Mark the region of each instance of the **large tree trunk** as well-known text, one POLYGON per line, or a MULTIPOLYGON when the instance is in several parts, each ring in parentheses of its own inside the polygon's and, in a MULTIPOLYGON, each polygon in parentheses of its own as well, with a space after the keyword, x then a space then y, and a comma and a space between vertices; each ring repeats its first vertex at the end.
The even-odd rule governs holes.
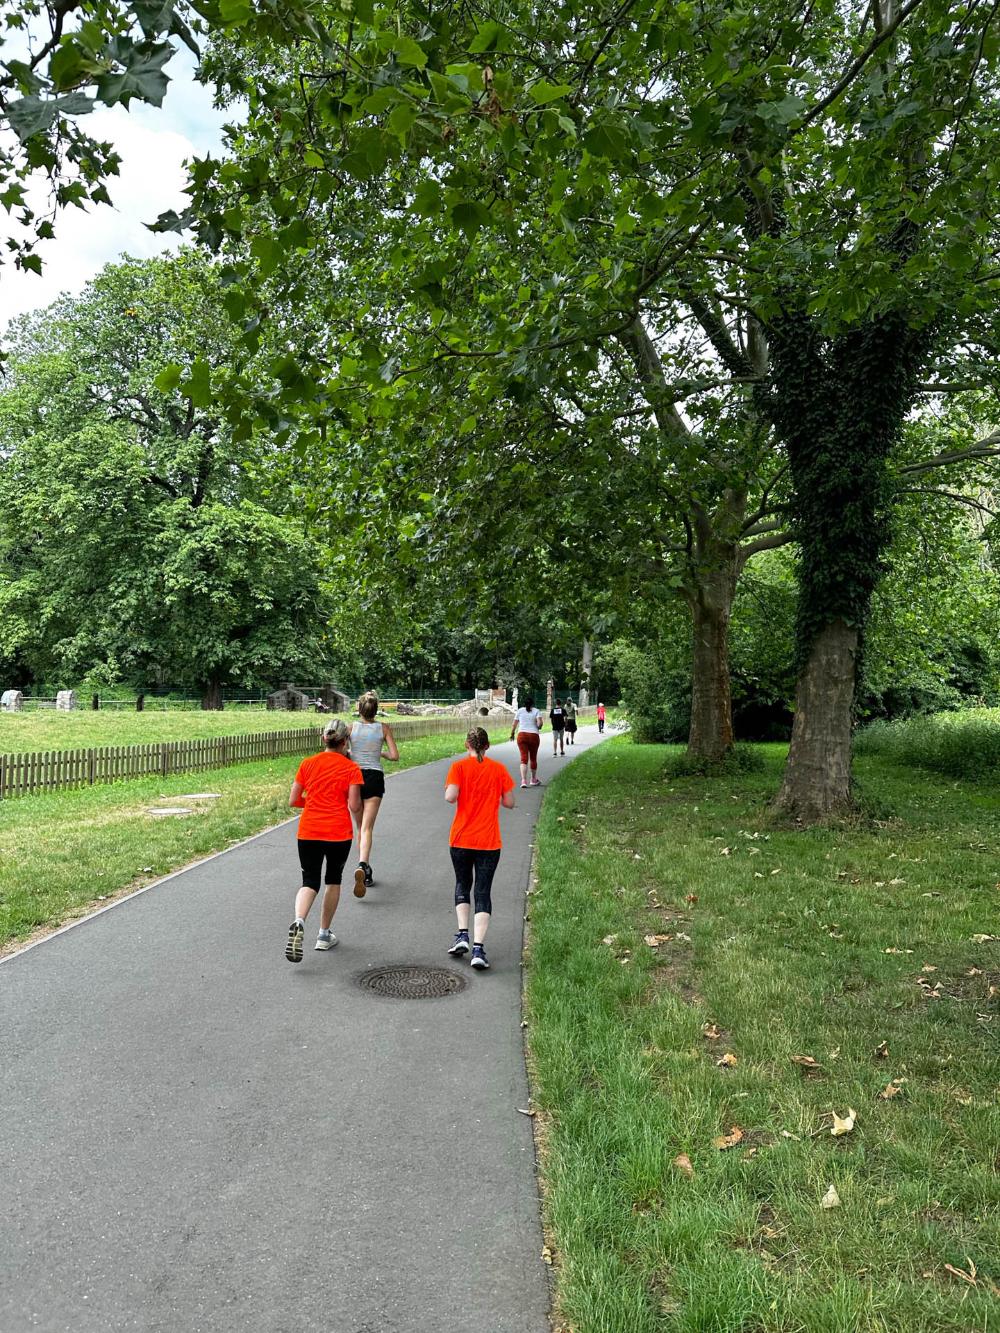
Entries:
POLYGON ((713 763, 721 761, 732 748, 734 741, 728 649, 728 632, 737 574, 737 551, 733 549, 717 551, 711 569, 699 573, 691 601, 692 621, 692 694, 688 757, 713 763))
POLYGON ((212 679, 204 685, 201 706, 202 711, 223 711, 222 687, 221 681, 217 679, 212 679))
POLYGON ((806 822, 817 822, 846 811, 850 806, 852 708, 856 681, 858 630, 838 619, 818 633, 798 685, 792 739, 782 786, 775 803, 777 809, 806 822))

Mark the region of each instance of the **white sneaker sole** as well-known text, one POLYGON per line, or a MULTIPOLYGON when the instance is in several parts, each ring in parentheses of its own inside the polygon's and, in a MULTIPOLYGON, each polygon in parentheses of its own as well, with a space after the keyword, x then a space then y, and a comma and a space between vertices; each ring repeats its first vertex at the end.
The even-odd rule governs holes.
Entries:
POLYGON ((333 936, 329 939, 317 939, 315 946, 316 951, 327 951, 335 947, 340 942, 337 937, 333 936))
POLYGON ((359 866, 354 873, 354 880, 355 880, 353 892, 355 897, 360 899, 365 897, 367 889, 364 870, 359 866))

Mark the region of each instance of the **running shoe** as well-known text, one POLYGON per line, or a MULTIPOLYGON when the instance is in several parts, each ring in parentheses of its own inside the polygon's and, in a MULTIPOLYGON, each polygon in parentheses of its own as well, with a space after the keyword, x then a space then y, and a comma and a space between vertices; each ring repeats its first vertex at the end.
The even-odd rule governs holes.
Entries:
POLYGON ((324 932, 321 930, 318 935, 315 947, 317 951, 327 951, 335 947, 339 942, 338 937, 330 931, 324 932))
POLYGON ((285 954, 287 960, 294 963, 301 962, 303 954, 304 925, 300 922, 294 921, 289 928, 285 954))
POLYGON ((539 787, 542 785, 541 781, 536 778, 533 778, 530 784, 531 787, 539 787))
POLYGON ((529 784, 525 781, 522 781, 520 784, 521 789, 527 789, 529 784))
POLYGON ((366 893, 367 881, 365 869, 360 863, 354 873, 354 887, 353 891, 356 898, 364 898, 366 893))
POLYGON ((369 863, 361 863, 365 873, 365 883, 366 887, 371 887, 374 882, 372 869, 369 863))
POLYGON ((474 944, 472 948, 472 956, 470 962, 471 966, 478 970, 484 970, 489 969, 490 964, 485 954, 482 944, 474 944))
POLYGON ((453 945, 446 952, 451 956, 456 957, 461 957, 469 953, 470 947, 468 931, 460 931, 455 934, 453 945))

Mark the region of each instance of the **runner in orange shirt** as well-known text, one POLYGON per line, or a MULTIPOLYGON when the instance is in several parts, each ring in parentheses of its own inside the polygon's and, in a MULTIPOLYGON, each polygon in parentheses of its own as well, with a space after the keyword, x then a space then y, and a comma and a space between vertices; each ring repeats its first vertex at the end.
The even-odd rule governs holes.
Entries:
MULTIPOLYGON (((342 874, 353 840, 352 815, 361 811, 361 769, 348 757, 350 726, 336 718, 323 728, 324 751, 305 760, 301 765, 292 784, 289 801, 291 807, 304 809, 298 827, 298 849, 303 881, 295 899, 295 918, 289 928, 285 956, 291 963, 302 961, 305 920, 319 891, 324 860, 326 864, 325 889, 321 910, 320 929, 315 948, 322 951, 331 949, 339 942, 331 930, 332 920, 339 904, 342 874)), ((356 876, 363 891, 364 871, 359 867, 356 876)))
POLYGON ((470 896, 474 896, 475 908, 471 966, 480 971, 490 967, 483 945, 492 913, 491 888, 501 851, 498 807, 515 808, 514 780, 503 765, 484 756, 490 742, 485 729, 476 726, 466 737, 467 757, 451 765, 445 790, 445 800, 457 806, 450 837, 450 853, 456 877, 455 900, 458 929, 448 953, 455 958, 470 953, 469 929, 470 896))

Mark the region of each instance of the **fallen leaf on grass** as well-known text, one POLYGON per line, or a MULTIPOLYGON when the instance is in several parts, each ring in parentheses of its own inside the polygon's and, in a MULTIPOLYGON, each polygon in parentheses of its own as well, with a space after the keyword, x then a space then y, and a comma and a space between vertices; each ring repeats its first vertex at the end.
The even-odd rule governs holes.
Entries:
POLYGON ((801 1137, 783 1129, 780 1131, 781 1137, 798 1142, 801 1142, 801 1137))
POLYGON ((772 869, 770 873, 772 876, 781 873, 781 868, 772 869))
POLYGON ((714 1023, 704 1023, 702 1030, 703 1036, 709 1040, 719 1040, 722 1034, 718 1025, 714 1023))
POLYGON ((690 893, 686 895, 685 901, 691 906, 699 901, 699 895, 694 893, 690 893))
POLYGON ((725 848, 720 849, 720 855, 727 856, 731 855, 732 849, 728 847, 723 847, 725 848))
POLYGON ((656 948, 662 943, 670 941, 672 937, 670 934, 648 934, 644 936, 644 943, 651 948, 656 948))
POLYGON ((965 975, 970 977, 980 975, 982 974, 982 970, 974 966, 968 969, 965 975))
POLYGON ((842 1047, 838 1046, 829 1052, 828 1058, 832 1061, 838 1060, 842 1047))
POLYGON ((938 969, 936 965, 930 965, 926 963, 922 965, 921 970, 924 973, 932 973, 937 971, 938 969))
POLYGON ((551 1250, 548 1246, 544 1246, 541 1252, 541 1257, 546 1264, 551 1266, 554 1262, 554 1258, 551 1250))
POLYGON ((973 1286, 977 1286, 977 1271, 976 1266, 972 1260, 967 1257, 968 1271, 962 1270, 950 1264, 944 1264, 945 1271, 973 1286))
POLYGON ((889 1047, 887 1041, 883 1041, 875 1049, 873 1053, 874 1057, 880 1059, 888 1058, 889 1054, 889 1047))
POLYGON ((693 1179, 694 1173, 692 1164, 687 1154, 678 1154, 673 1161, 672 1165, 688 1177, 693 1179))
POLYGON ((892 955, 913 954, 913 949, 900 949, 895 947, 891 947, 884 950, 886 954, 892 955))
POLYGON ((855 1125, 857 1112, 852 1108, 849 1108, 845 1117, 839 1117, 835 1111, 831 1111, 833 1123, 830 1133, 834 1136, 843 1136, 853 1131, 855 1125))
POLYGON ((607 946, 610 946, 614 944, 618 938, 617 934, 609 934, 603 938, 602 943, 607 946))
POLYGON ((838 1207, 842 1204, 835 1187, 831 1184, 821 1201, 820 1206, 825 1209, 830 1209, 838 1207))
POLYGON ((719 1150, 724 1151, 732 1148, 738 1145, 745 1138, 744 1131, 737 1125, 733 1125, 728 1134, 717 1136, 713 1141, 713 1146, 719 1150))
POLYGON ((738 1060, 734 1053, 730 1052, 726 1052, 721 1058, 716 1061, 717 1067, 732 1068, 738 1064, 738 1060))
POLYGON ((884 1100, 889 1100, 900 1094, 903 1090, 902 1085, 907 1080, 903 1079, 894 1079, 880 1092, 879 1097, 884 1100))
POLYGON ((741 1155, 741 1159, 745 1160, 752 1159, 759 1151, 757 1147, 750 1147, 745 1149, 741 1155))
POLYGON ((979 933, 971 935, 971 941, 974 943, 981 943, 992 942, 1000 939, 1000 937, 990 934, 979 933))
POLYGON ((691 937, 685 933, 677 931, 675 938, 679 941, 692 942, 691 937))
POLYGON ((793 1055, 790 1061, 800 1067, 805 1074, 814 1074, 822 1071, 822 1066, 810 1055, 793 1055))
POLYGON ((537 1113, 535 1109, 531 1108, 521 1108, 516 1108, 519 1113, 528 1117, 533 1118, 537 1113))

